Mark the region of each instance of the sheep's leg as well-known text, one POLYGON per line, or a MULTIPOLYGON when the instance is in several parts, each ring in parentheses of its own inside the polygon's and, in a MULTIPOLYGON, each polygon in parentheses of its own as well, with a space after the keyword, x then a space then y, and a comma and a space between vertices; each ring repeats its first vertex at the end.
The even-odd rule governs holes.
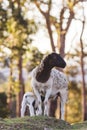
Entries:
POLYGON ((50 116, 49 115, 49 101, 48 101, 52 91, 52 87, 48 88, 50 89, 47 89, 44 102, 44 115, 50 116))
POLYGON ((64 109, 65 104, 62 100, 61 102, 61 110, 60 108, 61 112, 61 119, 64 120, 65 108, 64 109))
POLYGON ((38 109, 36 111, 36 115, 42 115, 42 102, 39 101, 38 105, 38 109))
POLYGON ((43 105, 45 105, 44 111, 44 115, 49 116, 50 103, 49 101, 43 105))
POLYGON ((33 89, 38 101, 38 110, 37 115, 42 115, 42 104, 41 97, 37 89, 35 89, 37 88, 33 86, 33 89))
POLYGON ((67 101, 68 92, 66 88, 65 90, 60 93, 61 99, 61 119, 64 120, 65 108, 65 104, 67 101))
POLYGON ((40 101, 38 101, 38 106, 37 115, 42 115, 42 102, 40 101))

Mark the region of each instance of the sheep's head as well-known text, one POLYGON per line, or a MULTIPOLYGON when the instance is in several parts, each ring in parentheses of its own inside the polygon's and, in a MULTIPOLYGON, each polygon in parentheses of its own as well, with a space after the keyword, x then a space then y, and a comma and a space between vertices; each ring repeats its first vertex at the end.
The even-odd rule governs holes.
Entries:
POLYGON ((66 63, 62 57, 61 58, 60 54, 54 53, 49 54, 46 58, 45 58, 43 62, 44 62, 44 65, 48 66, 52 68, 52 67, 56 67, 65 68, 66 64, 66 63))

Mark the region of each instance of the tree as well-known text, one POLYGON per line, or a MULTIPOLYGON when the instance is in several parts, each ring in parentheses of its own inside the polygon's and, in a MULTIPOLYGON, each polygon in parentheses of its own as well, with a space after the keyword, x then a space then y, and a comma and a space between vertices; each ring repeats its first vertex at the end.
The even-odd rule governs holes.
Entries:
POLYGON ((38 48, 34 47, 31 46, 29 50, 29 53, 30 57, 28 57, 27 66, 28 73, 29 72, 33 71, 31 70, 33 69, 38 65, 39 65, 41 61, 43 56, 45 55, 39 51, 38 48))
POLYGON ((82 22, 83 26, 82 24, 82 30, 80 38, 80 42, 81 52, 81 65, 82 79, 82 103, 83 109, 82 107, 83 120, 87 120, 87 112, 86 99, 86 88, 85 75, 84 66, 85 68, 84 59, 84 54, 85 56, 84 51, 84 47, 83 46, 84 42, 82 38, 85 26, 86 19, 85 18, 84 11, 84 7, 82 7, 83 9, 83 14, 84 20, 82 22))
POLYGON ((78 5, 82 11, 83 13, 82 12, 82 17, 80 18, 75 19, 81 21, 82 25, 81 29, 82 27, 81 32, 79 44, 80 48, 79 52, 77 48, 76 50, 78 53, 74 56, 79 55, 80 59, 80 64, 82 76, 82 113, 83 117, 82 115, 83 120, 86 120, 87 118, 87 110, 86 106, 87 108, 86 103, 86 88, 85 73, 85 64, 84 59, 87 55, 85 51, 84 53, 85 44, 84 40, 84 36, 85 24, 86 26, 85 21, 86 21, 84 9, 85 7, 84 6, 84 1, 82 1, 83 3, 81 3, 78 5))
POLYGON ((45 19, 48 32, 50 39, 52 50, 53 51, 55 52, 56 51, 55 48, 53 37, 51 26, 50 16, 50 12, 52 4, 52 1, 50 0, 46 3, 47 2, 41 1, 37 1, 35 0, 34 2, 37 7, 42 15, 43 15, 45 19), (40 6, 42 5, 40 4, 48 5, 48 9, 45 11, 42 10, 40 6))
MULTIPOLYGON (((17 65, 19 72, 19 91, 20 89, 19 94, 19 108, 18 112, 20 115, 19 111, 20 113, 21 102, 24 92, 24 81, 22 76, 23 76, 22 72, 23 66, 23 57, 25 54, 28 49, 29 51, 29 45, 32 41, 30 37, 30 35, 35 33, 37 28, 37 26, 35 24, 33 18, 32 20, 24 19, 24 13, 22 9, 22 8, 24 5, 26 1, 22 1, 22 2, 19 0, 20 1, 15 1, 9 0, 8 3, 9 3, 7 7, 6 8, 5 10, 1 4, 2 14, 1 12, 2 16, 2 21, 4 18, 3 11, 3 9, 6 15, 5 16, 6 19, 5 26, 6 27, 4 31, 3 25, 2 28, 1 46, 4 48, 4 47, 9 48, 9 49, 11 52, 10 58, 15 60, 15 59, 19 62, 15 65, 17 65), (5 33, 6 35, 3 34, 5 33)), ((2 22, 0 23, 2 24, 2 22)), ((3 4, 3 1, 2 2, 3 4)))
MULTIPOLYGON (((74 122, 78 122, 82 120, 82 116, 81 113, 82 109, 81 104, 81 88, 80 84, 76 84, 78 83, 74 80, 72 80, 71 82, 70 80, 69 87, 69 96, 68 94, 69 98, 66 109, 66 115, 65 113, 66 119, 67 121, 73 123, 74 122)), ((75 77, 75 74, 74 75, 75 77)))
POLYGON ((2 92, 4 93, 0 93, 0 117, 4 118, 8 116, 9 115, 9 111, 7 107, 7 97, 6 93, 2 92))

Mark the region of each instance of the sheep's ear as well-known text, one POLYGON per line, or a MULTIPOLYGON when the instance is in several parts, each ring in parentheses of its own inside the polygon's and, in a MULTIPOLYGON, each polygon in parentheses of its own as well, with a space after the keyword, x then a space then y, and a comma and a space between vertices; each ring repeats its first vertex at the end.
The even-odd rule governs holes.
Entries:
POLYGON ((55 61, 57 57, 56 56, 56 55, 52 55, 52 57, 55 61))

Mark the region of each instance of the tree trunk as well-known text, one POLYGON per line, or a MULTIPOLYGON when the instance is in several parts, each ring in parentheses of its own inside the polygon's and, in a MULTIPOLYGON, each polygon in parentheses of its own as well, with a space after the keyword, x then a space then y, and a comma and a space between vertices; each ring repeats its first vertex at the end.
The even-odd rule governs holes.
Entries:
POLYGON ((51 0, 48 2, 48 9, 45 13, 40 7, 41 2, 43 4, 42 0, 40 3, 35 0, 34 2, 40 12, 44 17, 46 21, 46 24, 48 32, 50 39, 50 40, 52 51, 56 52, 54 51, 56 51, 55 48, 53 37, 52 32, 50 18, 50 13, 52 2, 51 0))
POLYGON ((50 102, 50 107, 49 114, 51 117, 55 117, 55 113, 57 106, 57 99, 53 100, 52 98, 50 102))
POLYGON ((71 23, 74 16, 73 10, 72 12, 70 9, 70 15, 68 19, 67 26, 64 30, 62 27, 64 18, 64 15, 66 8, 67 7, 63 7, 60 13, 60 31, 59 40, 61 41, 57 41, 60 43, 57 43, 61 45, 60 46, 59 51, 62 57, 66 56, 65 55, 65 38, 71 23))
POLYGON ((61 34, 60 36, 60 40, 61 46, 60 47, 60 51, 59 51, 62 57, 66 56, 65 55, 65 34, 61 34))
POLYGON ((20 117, 20 112, 22 99, 25 91, 24 81, 22 75, 22 56, 20 54, 19 58, 19 62, 18 66, 19 70, 19 88, 20 90, 18 98, 18 103, 19 107, 18 110, 18 114, 20 117))
POLYGON ((82 115, 83 121, 87 120, 87 114, 86 101, 86 89, 85 78, 84 65, 84 60, 83 62, 84 57, 83 46, 82 36, 84 31, 85 22, 83 20, 83 25, 80 39, 81 51, 81 65, 82 79, 82 115))
POLYGON ((85 77, 84 67, 83 58, 83 54, 81 57, 81 65, 82 79, 82 115, 83 121, 87 120, 87 114, 86 101, 86 90, 85 77))
MULTIPOLYGON (((64 59, 65 55, 65 38, 71 23, 74 16, 73 10, 72 12, 70 9, 70 16, 68 20, 66 29, 64 29, 62 28, 64 16, 64 14, 66 7, 65 7, 61 10, 60 15, 60 33, 58 43, 60 45, 59 52, 60 54, 64 59)), ((58 102, 59 106, 58 107, 59 110, 60 108, 59 112, 60 110, 59 114, 60 113, 60 116, 59 116, 61 119, 61 113, 60 109, 61 111, 61 101, 60 103, 61 97, 59 101, 58 100, 59 104, 58 102)), ((63 69, 59 68, 60 71, 63 71, 63 69)))
POLYGON ((51 26, 49 15, 46 14, 45 16, 47 28, 48 30, 48 32, 50 39, 52 50, 53 52, 57 51, 55 49, 54 40, 53 39, 51 26))
MULTIPOLYGON (((12 101, 12 67, 10 65, 10 82, 9 95, 9 102, 8 106, 11 113, 11 111, 12 101)), ((10 112, 10 116, 11 114, 10 112)))

